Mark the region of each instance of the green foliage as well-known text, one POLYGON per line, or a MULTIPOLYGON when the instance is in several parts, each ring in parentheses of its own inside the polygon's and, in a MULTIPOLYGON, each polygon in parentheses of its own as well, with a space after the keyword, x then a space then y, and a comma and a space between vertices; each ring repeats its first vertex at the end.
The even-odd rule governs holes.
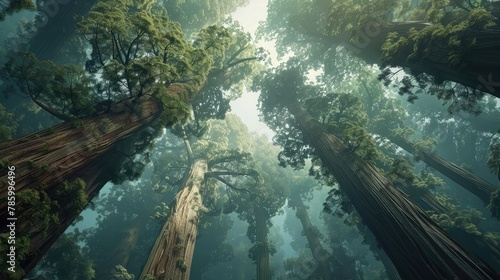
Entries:
POLYGON ((489 155, 487 163, 487 165, 490 171, 491 172, 499 177, 499 181, 500 179, 500 137, 497 137, 491 144, 489 148, 489 155))
POLYGON ((428 189, 433 190, 445 187, 445 182, 440 178, 431 173, 424 170, 418 175, 414 173, 414 168, 411 166, 409 161, 405 159, 400 158, 393 160, 392 164, 386 174, 386 177, 393 182, 401 182, 414 190, 418 191, 424 189, 428 189))
POLYGON ((405 159, 400 158, 393 160, 393 161, 391 166, 386 174, 387 178, 394 182, 398 180, 408 184, 413 184, 413 183, 417 178, 415 174, 412 166, 411 166, 409 161, 405 159))
POLYGON ((442 45, 446 45, 448 50, 448 56, 447 61, 451 66, 458 67, 463 67, 463 59, 469 49, 475 46, 476 42, 476 38, 471 38, 470 33, 471 30, 481 30, 491 27, 495 25, 496 18, 483 8, 476 8, 471 11, 466 19, 445 25, 439 24, 430 25, 420 30, 410 29, 408 35, 404 36, 403 34, 391 33, 382 47, 382 60, 384 65, 390 65, 399 59, 407 57, 407 61, 413 61, 425 59, 430 57, 439 51, 442 45))
POLYGON ((245 87, 249 86, 250 82, 260 69, 258 61, 265 58, 262 50, 258 51, 252 41, 250 34, 244 32, 242 28, 237 22, 231 21, 226 21, 224 26, 210 26, 200 31, 195 38, 193 46, 204 49, 214 61, 213 65, 208 75, 207 80, 201 91, 196 97, 192 105, 195 117, 197 122, 204 121, 211 118, 223 119, 225 115, 230 109, 229 102, 241 96, 245 87))
POLYGON ((248 257, 255 263, 258 257, 259 253, 265 252, 266 253, 272 256, 273 255, 277 252, 275 244, 271 241, 267 240, 267 242, 262 242, 256 241, 253 246, 249 249, 248 253, 248 257))
POLYGON ((425 138, 427 139, 417 140, 419 141, 414 141, 414 147, 416 156, 417 155, 421 152, 424 151, 428 152, 432 152, 435 148, 437 144, 437 142, 436 140, 429 138, 425 138))
POLYGON ((170 214, 171 211, 169 206, 166 203, 162 202, 161 201, 161 205, 154 208, 158 210, 153 216, 150 217, 154 220, 157 220, 158 222, 163 223, 170 214))
MULTIPOLYGON (((88 257, 87 252, 78 245, 78 242, 82 241, 82 236, 77 230, 75 233, 63 234, 51 248, 41 261, 42 267, 47 269, 42 269, 41 273, 45 279, 57 279, 88 280, 95 279, 95 272, 93 268, 93 261, 88 257)), ((127 278, 119 278, 123 280, 127 278)))
POLYGON ((226 16, 235 11, 239 7, 248 3, 248 0, 213 0, 199 1, 173 0, 158 0, 158 5, 166 10, 169 18, 172 20, 180 23, 186 31, 189 34, 202 28, 209 25, 222 23, 226 16))
POLYGON ((398 10, 406 1, 385 0, 365 1, 347 0, 349 1, 334 1, 330 7, 329 21, 327 27, 331 34, 337 35, 346 32, 350 32, 359 28, 364 31, 366 25, 376 21, 381 24, 388 21, 397 16, 398 10))
POLYGON ((117 265, 116 267, 115 265, 115 271, 117 271, 112 274, 113 279, 120 280, 132 280, 135 278, 133 274, 128 273, 127 269, 121 265, 117 265))
POLYGON ((178 242, 180 243, 176 243, 174 246, 174 250, 173 248, 174 253, 178 253, 182 252, 185 248, 185 246, 183 242, 178 242))
POLYGON ((416 132, 413 129, 406 127, 402 128, 396 128, 391 131, 392 134, 396 137, 406 139, 410 139, 408 138, 416 132))
POLYGON ((33 99, 37 104, 57 117, 66 120, 77 117, 88 115, 93 113, 92 107, 91 82, 91 77, 82 69, 74 65, 65 65, 61 66, 49 61, 40 61, 31 52, 19 52, 15 55, 9 55, 5 68, 8 80, 11 84, 15 84, 21 91, 33 99))
POLYGON ((176 262, 176 267, 180 269, 183 273, 184 272, 187 270, 187 266, 185 261, 186 260, 182 258, 178 258, 176 262))
MULTIPOLYGON (((16 233, 15 244, 9 244, 9 232, 5 233, 0 233, 0 261, 5 264, 8 260, 7 254, 10 253, 10 246, 15 246, 15 255, 16 261, 15 268, 15 272, 2 272, 3 276, 8 273, 10 279, 23 279, 25 273, 20 264, 28 255, 28 253, 31 242, 29 235, 25 234, 16 233)), ((3 266, 7 269, 6 265, 3 266)))
POLYGON ((28 166, 30 169, 34 169, 36 167, 36 163, 32 160, 31 159, 26 162, 28 166))
POLYGON ((500 190, 496 190, 496 191, 492 193, 490 198, 490 202, 487 206, 488 209, 492 212, 492 216, 498 218, 496 219, 500 219, 500 190))
POLYGON ((0 104, 0 143, 11 139, 13 134, 14 134, 18 126, 14 118, 14 114, 8 112, 5 107, 0 104))
POLYGON ((458 230, 470 235, 481 236, 484 234, 478 229, 477 224, 483 219, 481 212, 474 209, 463 210, 461 209, 450 201, 450 198, 443 196, 437 196, 437 200, 448 209, 448 213, 436 214, 431 214, 430 217, 436 221, 443 229, 447 231, 454 230, 458 230))
POLYGON ((382 156, 381 152, 378 149, 371 135, 364 128, 360 127, 357 123, 351 122, 342 122, 340 128, 340 133, 335 134, 349 147, 350 150, 354 152, 363 159, 370 162, 374 162, 382 156))
POLYGON ((65 181, 58 187, 54 194, 53 199, 57 201, 57 206, 61 207, 65 207, 69 216, 75 215, 79 213, 84 209, 88 202, 88 196, 86 193, 86 183, 82 179, 78 178, 72 182, 65 181))
POLYGON ((6 16, 6 15, 10 15, 14 13, 17 13, 23 10, 33 10, 36 8, 35 3, 31 0, 12 0, 8 1, 5 1, 1 3, 0 20, 1 21, 5 20, 6 16))
POLYGON ((48 61, 40 61, 31 53, 22 52, 10 57, 6 65, 6 72, 12 84, 16 85, 33 99, 37 104, 57 117, 64 120, 70 120, 100 113, 96 111, 104 108, 98 104, 109 103, 104 109, 111 110, 113 103, 129 98, 137 100, 144 95, 153 96, 163 104, 162 113, 159 123, 165 127, 186 119, 189 115, 190 109, 188 104, 194 100, 215 60, 207 49, 192 46, 187 40, 179 24, 169 20, 165 15, 165 10, 152 7, 154 1, 132 1, 106 0, 96 4, 86 18, 78 22, 78 29, 92 49, 89 60, 85 64, 85 70, 74 65, 60 66, 48 61))
POLYGON ((34 189, 27 189, 17 193, 17 197, 19 201, 19 207, 18 211, 24 216, 32 222, 32 226, 29 233, 34 232, 46 232, 50 223, 53 222, 57 224, 59 220, 57 215, 52 215, 51 210, 54 203, 48 195, 44 192, 40 192, 34 189))

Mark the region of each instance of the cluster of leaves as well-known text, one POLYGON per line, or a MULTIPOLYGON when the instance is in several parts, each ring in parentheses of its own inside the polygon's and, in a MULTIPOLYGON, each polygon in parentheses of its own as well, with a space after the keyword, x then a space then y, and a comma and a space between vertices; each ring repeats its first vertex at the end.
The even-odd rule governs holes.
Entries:
POLYGON ((439 49, 447 45, 447 63, 455 67, 463 67, 462 60, 468 49, 476 45, 476 38, 470 36, 470 30, 482 30, 494 26, 496 18, 483 8, 476 8, 471 11, 466 19, 458 22, 454 22, 447 25, 437 24, 430 25, 419 30, 411 28, 406 36, 396 33, 390 33, 386 41, 382 47, 382 60, 384 65, 390 65, 395 57, 405 57, 409 61, 415 61, 424 59, 428 59, 440 53, 439 49))
POLYGON ((255 263, 257 259, 259 252, 267 252, 270 256, 274 255, 277 251, 275 244, 271 241, 269 239, 266 243, 262 242, 256 241, 253 246, 249 249, 248 253, 248 257, 255 263))
POLYGON ((339 218, 343 218, 345 224, 351 227, 356 225, 360 222, 360 218, 355 210, 354 206, 339 188, 332 188, 329 192, 323 204, 323 210, 325 213, 337 216, 339 218))
POLYGON ((500 181, 500 136, 494 138, 489 148, 489 155, 487 163, 488 167, 492 173, 498 176, 498 177, 500 181))
MULTIPOLYGON (((16 261, 15 268, 16 266, 15 272, 8 271, 2 272, 2 275, 7 275, 11 279, 21 279, 25 274, 24 270, 21 268, 20 263, 28 256, 31 240, 28 235, 21 234, 18 232, 15 237, 15 251, 16 261)), ((0 259, 3 263, 7 263, 7 261, 10 261, 7 255, 10 251, 11 244, 9 244, 10 236, 9 232, 5 233, 0 233, 0 259)))
POLYGON ((85 280, 90 280, 95 278, 95 272, 93 268, 93 261, 89 258, 87 249, 82 249, 78 243, 83 241, 85 237, 85 234, 75 230, 75 232, 63 234, 51 248, 41 261, 41 265, 43 268, 41 275, 37 275, 35 279, 53 279, 60 280, 64 279, 85 280))
POLYGON ((60 66, 50 61, 40 61, 31 52, 19 52, 15 56, 10 54, 3 70, 8 81, 22 92, 35 101, 35 103, 55 116, 64 120, 81 117, 95 113, 92 106, 96 100, 93 99, 91 86, 92 78, 83 70, 73 65, 60 66))
POLYGON ((208 75, 207 80, 200 92, 192 103, 195 118, 197 122, 204 121, 208 119, 223 119, 225 115, 230 109, 229 102, 241 96, 245 87, 248 87, 251 80, 260 70, 261 66, 258 62, 266 59, 266 55, 263 49, 257 49, 252 42, 250 34, 244 32, 241 26, 236 22, 229 20, 224 23, 224 26, 210 26, 200 31, 196 36, 193 45, 206 51, 212 58, 214 62, 208 75))
POLYGON ((0 143, 11 139, 18 126, 14 118, 14 115, 6 111, 5 107, 0 104, 0 143))
POLYGON ((437 221, 438 223, 443 229, 448 231, 453 230, 459 230, 471 235, 481 236, 483 234, 477 226, 480 221, 484 219, 482 216, 481 212, 474 209, 465 210, 461 210, 459 206, 452 202, 449 197, 441 196, 436 196, 437 200, 448 209, 448 213, 436 214, 431 214, 430 217, 437 221))
POLYGON ((316 264, 314 260, 309 258, 306 253, 302 252, 298 257, 289 258, 284 260, 283 264, 286 272, 286 279, 298 277, 302 277, 311 275, 314 273, 314 269, 316 269, 316 264))
POLYGON ((57 214, 53 214, 51 210, 55 203, 44 191, 40 191, 33 189, 29 189, 21 191, 17 195, 19 202, 19 211, 25 215, 31 222, 33 226, 27 233, 28 235, 34 232, 45 232, 48 228, 50 222, 59 223, 59 217, 57 214))
POLYGON ((6 15, 8 15, 19 12, 23 10, 32 10, 36 8, 36 7, 32 0, 17 0, 15 1, 4 1, 0 2, 0 8, 1 6, 0 15, 0 21, 6 20, 5 19, 6 15))
POLYGON ((377 22, 379 25, 387 22, 397 17, 399 12, 401 12, 408 3, 408 1, 382 0, 370 1, 360 1, 350 0, 348 1, 332 1, 332 5, 330 7, 329 19, 327 27, 331 34, 337 35, 346 32, 351 32, 355 35, 355 30, 359 29, 364 30, 366 26, 372 22, 377 22))
POLYGON ((113 279, 120 280, 132 280, 135 278, 133 274, 128 273, 127 269, 121 265, 117 265, 115 268, 116 272, 115 271, 112 275, 113 279))
POLYGON ((64 207, 66 207, 67 215, 71 216, 75 215, 79 213, 84 209, 88 202, 88 196, 86 192, 86 182, 79 178, 72 182, 65 181, 58 187, 54 194, 53 199, 58 202, 54 202, 56 207, 61 207, 60 203, 64 201, 64 207))
POLYGON ((207 25, 222 23, 226 16, 235 11, 239 7, 248 3, 248 0, 216 0, 196 1, 174 0, 175 1, 167 0, 160 0, 157 5, 161 8, 164 8, 167 12, 169 18, 172 20, 180 23, 187 34, 191 33, 205 27, 207 25))
POLYGON ((424 170, 421 171, 420 175, 415 174, 413 168, 408 160, 401 158, 393 160, 391 167, 386 173, 387 178, 393 182, 401 182, 417 190, 420 189, 429 189, 433 190, 446 187, 444 181, 440 178, 431 173, 424 170))
POLYGON ((487 206, 487 207, 492 213, 493 217, 500 218, 500 190, 497 190, 491 194, 490 201, 490 202, 487 206))

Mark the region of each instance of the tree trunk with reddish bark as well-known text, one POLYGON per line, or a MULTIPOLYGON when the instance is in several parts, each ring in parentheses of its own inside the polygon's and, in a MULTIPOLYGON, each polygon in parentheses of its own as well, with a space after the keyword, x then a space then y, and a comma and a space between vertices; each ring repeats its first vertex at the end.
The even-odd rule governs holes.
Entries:
POLYGON ((325 132, 321 125, 296 103, 288 103, 287 108, 294 115, 299 127, 306 136, 320 157, 323 163, 335 177, 345 193, 353 204, 365 223, 373 233, 386 253, 391 259, 403 279, 420 279, 424 280, 439 279, 499 279, 500 275, 478 258, 467 252, 449 237, 426 213, 407 198, 403 193, 398 190, 370 164, 361 159, 337 138, 333 135, 325 132))
MULTIPOLYGON (((119 141, 139 131, 152 123, 158 118, 162 111, 161 105, 153 99, 143 99, 133 111, 122 102, 117 104, 114 110, 95 116, 86 118, 77 123, 64 123, 39 132, 0 144, 0 157, 2 161, 0 196, 0 218, 6 220, 9 215, 7 206, 8 187, 7 166, 15 166, 15 185, 17 217, 16 230, 17 238, 26 237, 30 242, 26 257, 21 262, 19 268, 23 269, 25 273, 29 272, 43 255, 78 215, 82 209, 74 209, 75 196, 67 195, 61 198, 62 185, 66 182, 71 182, 81 177, 85 183, 82 190, 87 198, 91 198, 109 179, 108 168, 110 152, 119 141), (37 220, 34 216, 41 215, 42 208, 45 216, 37 220), (29 201, 25 201, 22 197, 29 194, 29 201)), ((8 232, 7 226, 2 226, 0 233, 8 232)))

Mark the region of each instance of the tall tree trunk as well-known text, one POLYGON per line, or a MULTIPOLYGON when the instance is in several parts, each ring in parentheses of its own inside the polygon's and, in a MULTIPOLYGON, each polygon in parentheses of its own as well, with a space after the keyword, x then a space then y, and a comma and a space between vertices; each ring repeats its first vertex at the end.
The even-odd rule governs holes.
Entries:
MULTIPOLYGON (((499 68, 500 54, 500 28, 491 28, 484 30, 468 30, 467 37, 476 39, 474 45, 466 49, 461 62, 462 68, 454 65, 448 61, 450 49, 446 40, 432 40, 427 47, 432 50, 430 56, 423 56, 416 59, 408 59, 409 55, 413 53, 414 47, 411 43, 392 57, 389 66, 400 67, 410 70, 413 74, 426 73, 432 75, 439 81, 452 81, 500 97, 500 84, 498 80, 500 76, 499 68)), ((420 30, 432 24, 421 22, 397 22, 382 24, 373 22, 372 26, 367 24, 363 31, 358 30, 359 39, 352 42, 339 42, 348 49, 352 50, 356 55, 371 64, 375 63, 381 65, 382 47, 390 33, 396 32, 400 36, 408 36, 411 29, 420 30)), ((347 36, 337 36, 345 39, 347 36)))
POLYGON ((156 280, 165 280, 172 279, 181 280, 183 279, 188 280, 190 272, 197 232, 197 228, 202 204, 202 200, 200 190, 204 181, 204 176, 208 169, 206 160, 197 160, 193 165, 191 169, 190 174, 183 188, 175 197, 175 204, 170 215, 160 233, 152 249, 139 279, 144 280, 149 275, 154 276, 156 280))
POLYGON ((455 164, 440 157, 434 153, 426 150, 417 150, 411 141, 402 137, 393 136, 389 133, 383 133, 382 136, 386 137, 393 143, 417 157, 421 160, 461 186, 482 200, 486 204, 490 204, 490 197, 492 193, 499 189, 499 188, 488 182, 480 178, 474 174, 462 168, 455 164))
POLYGON ((325 132, 321 125, 296 103, 288 103, 288 109, 294 116, 300 128, 320 157, 323 163, 335 177, 345 193, 353 204, 365 223, 375 235, 381 246, 391 259, 398 270, 403 279, 420 279, 424 280, 437 279, 499 279, 500 275, 481 260, 465 251, 444 232, 426 213, 407 198, 403 193, 398 190, 370 164, 361 159, 337 138, 333 135, 325 132))
MULTIPOLYGON (((306 208, 299 194, 292 194, 290 198, 292 203, 296 208, 296 215, 300 220, 312 254, 318 266, 314 273, 322 277, 322 279, 354 279, 349 272, 348 274, 342 272, 348 271, 348 269, 337 272, 335 278, 333 272, 330 268, 329 260, 330 258, 327 252, 323 247, 317 234, 318 230, 311 222, 308 215, 306 208)), ((344 260, 340 260, 341 262, 346 261, 344 260)))
MULTIPOLYGON (((452 229, 446 231, 450 236, 467 250, 483 258, 490 266, 500 273, 500 248, 494 243, 488 239, 483 235, 477 235, 465 232, 464 230, 452 229)), ((411 199, 425 211, 432 211, 439 215, 443 214, 447 215, 451 214, 448 208, 441 204, 429 190, 409 186, 399 182, 395 184, 402 189, 405 193, 409 195, 411 199)))
POLYGON ((95 266, 96 275, 96 279, 110 279, 113 272, 115 272, 115 268, 117 265, 121 265, 127 269, 127 264, 136 245, 141 235, 146 228, 147 223, 150 219, 148 216, 138 215, 132 222, 130 226, 126 230, 123 234, 123 237, 117 241, 111 252, 106 256, 106 261, 102 263, 96 263, 95 266))
POLYGON ((271 275, 269 261, 268 235, 267 220, 269 219, 268 214, 265 209, 259 206, 260 205, 255 205, 254 208, 256 228, 256 246, 257 244, 256 257, 257 280, 271 280, 271 275))
MULTIPOLYGON (((107 157, 118 141, 129 136, 154 122, 162 111, 157 101, 149 99, 141 102, 137 111, 132 111, 122 104, 117 105, 117 110, 81 120, 80 124, 64 123, 42 131, 0 144, 0 156, 4 166, 1 170, 0 205, 0 219, 7 220, 9 216, 7 205, 8 187, 7 166, 15 166, 15 170, 16 218, 16 238, 26 237, 30 240, 28 252, 20 266, 26 273, 32 269, 43 255, 78 215, 82 209, 74 209, 73 205, 80 198, 69 195, 61 197, 62 186, 63 182, 71 182, 81 177, 85 182, 83 189, 87 197, 92 198, 109 179, 107 157), (37 214, 42 217, 36 218, 37 214)), ((0 228, 0 233, 9 233, 5 223, 0 228)))

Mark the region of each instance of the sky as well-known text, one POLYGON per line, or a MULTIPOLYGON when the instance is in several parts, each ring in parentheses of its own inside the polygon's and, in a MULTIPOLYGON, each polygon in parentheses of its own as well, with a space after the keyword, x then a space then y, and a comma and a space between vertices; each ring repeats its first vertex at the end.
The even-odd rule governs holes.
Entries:
MULTIPOLYGON (((259 120, 259 111, 257 108, 259 94, 255 92, 249 92, 245 91, 241 97, 236 100, 231 102, 231 113, 238 115, 242 121, 246 124, 250 131, 259 134, 264 134, 270 139, 276 134, 259 120)), ((251 0, 247 6, 241 7, 232 15, 233 19, 237 20, 247 33, 248 31, 255 39, 255 32, 260 21, 264 21, 267 16, 267 0, 251 0)), ((293 240, 290 234, 283 231, 284 224, 287 214, 274 216, 271 220, 274 226, 282 230, 281 235, 285 244, 281 248, 284 252, 284 258, 296 257, 296 253, 292 248, 290 244, 293 240)), ((257 45, 266 49, 270 53, 273 65, 277 65, 277 60, 273 42, 258 42, 257 45)), ((286 209, 286 202, 282 209, 286 209)))
MULTIPOLYGON (((259 121, 259 112, 257 108, 258 97, 258 93, 252 92, 244 92, 242 97, 230 103, 232 109, 231 113, 238 115, 247 126, 249 130, 258 134, 264 134, 270 139, 274 134, 274 132, 268 128, 265 124, 259 121)), ((260 21, 265 21, 267 14, 267 0, 250 0, 249 4, 243 7, 238 8, 236 12, 232 14, 233 19, 237 20, 245 30, 251 34, 254 39, 255 37, 255 32, 260 21)), ((274 49, 274 44, 270 42, 259 42, 257 46, 263 47, 271 53, 271 57, 273 57, 274 49)))

